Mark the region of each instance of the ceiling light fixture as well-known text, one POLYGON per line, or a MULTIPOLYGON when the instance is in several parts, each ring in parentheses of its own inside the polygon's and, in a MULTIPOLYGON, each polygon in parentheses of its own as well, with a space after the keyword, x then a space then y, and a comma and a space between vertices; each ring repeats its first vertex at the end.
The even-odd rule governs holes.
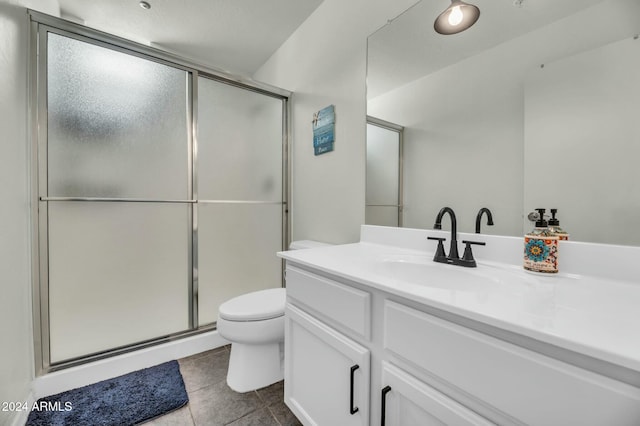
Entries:
POLYGON ((434 23, 434 28, 436 32, 446 35, 455 34, 463 31, 469 28, 478 20, 480 13, 479 8, 474 5, 469 4, 459 0, 451 0, 451 5, 443 12, 437 18, 434 23))
POLYGON ((150 3, 147 3, 149 2, 143 0, 139 2, 139 6, 144 9, 149 10, 151 7, 150 3))

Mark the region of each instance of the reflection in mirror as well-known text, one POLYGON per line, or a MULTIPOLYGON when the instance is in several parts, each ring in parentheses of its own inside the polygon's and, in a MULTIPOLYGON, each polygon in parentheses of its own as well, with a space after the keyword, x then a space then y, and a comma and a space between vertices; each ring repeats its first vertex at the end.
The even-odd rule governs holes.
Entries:
POLYGON ((366 167, 367 172, 366 181, 366 200, 365 223, 370 225, 391 226, 402 226, 402 144, 403 127, 391 123, 368 117, 367 122, 366 167))
POLYGON ((637 163, 640 158, 640 122, 638 118, 640 95, 640 42, 629 37, 585 52, 547 64, 532 71, 525 80, 525 156, 528 160, 525 169, 525 208, 535 208, 536 200, 545 200, 546 205, 558 207, 561 222, 571 233, 572 239, 635 245, 640 245, 640 232, 637 227, 640 216, 640 168, 637 163), (540 152, 548 153, 546 159, 539 156, 540 152))
POLYGON ((466 32, 451 36, 438 35, 428 24, 440 13, 440 3, 423 0, 368 38, 367 115, 404 126, 402 225, 417 228, 431 228, 439 209, 448 205, 456 211, 459 231, 474 232, 476 215, 481 206, 492 210, 495 226, 482 228, 485 233, 521 236, 533 226, 526 215, 537 207, 557 208, 562 227, 569 231, 573 240, 640 245, 640 233, 635 225, 640 213, 640 174, 633 162, 640 153, 640 122, 637 118, 640 87, 640 2, 636 0, 524 0, 518 8, 510 1, 480 0, 473 2, 482 10, 480 20, 466 32))

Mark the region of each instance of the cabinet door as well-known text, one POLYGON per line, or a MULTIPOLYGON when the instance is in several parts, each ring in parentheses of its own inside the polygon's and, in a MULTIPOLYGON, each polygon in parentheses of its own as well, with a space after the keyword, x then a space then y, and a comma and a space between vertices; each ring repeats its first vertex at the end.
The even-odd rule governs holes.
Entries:
POLYGON ((494 425, 492 423, 428 385, 387 362, 383 362, 382 376, 381 407, 381 413, 384 417, 380 424, 387 426, 396 426, 403 425, 407 426, 464 425, 472 426, 487 425, 494 425))
POLYGON ((285 315, 285 402, 303 424, 312 425, 368 426, 369 420, 370 351, 292 305, 288 303, 285 315))

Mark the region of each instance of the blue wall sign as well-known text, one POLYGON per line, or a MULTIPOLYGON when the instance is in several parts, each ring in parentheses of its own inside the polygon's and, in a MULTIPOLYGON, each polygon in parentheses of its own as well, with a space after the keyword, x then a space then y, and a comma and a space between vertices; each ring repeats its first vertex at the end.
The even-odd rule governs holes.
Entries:
POLYGON ((313 138, 314 154, 318 155, 333 151, 334 147, 335 131, 335 118, 334 105, 330 105, 315 113, 313 117, 313 138))

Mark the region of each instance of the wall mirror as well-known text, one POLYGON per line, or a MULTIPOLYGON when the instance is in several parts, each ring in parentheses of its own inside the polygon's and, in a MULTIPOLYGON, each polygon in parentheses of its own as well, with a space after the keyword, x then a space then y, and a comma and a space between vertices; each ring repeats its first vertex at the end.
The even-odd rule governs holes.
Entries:
MULTIPOLYGON (((571 234, 571 240, 640 246, 640 87, 640 0, 474 0, 482 12, 476 25, 457 35, 443 36, 433 31, 433 21, 448 4, 446 0, 423 0, 368 37, 367 90, 367 115, 403 128, 401 163, 401 226, 431 229, 440 207, 449 206, 456 210, 459 232, 474 232, 477 211, 484 206, 492 210, 495 226, 487 227, 483 218, 482 233, 519 236, 533 227, 527 214, 537 208, 557 208, 561 226, 571 234)), ((367 194, 376 191, 369 182, 367 194)), ((368 214, 372 221, 382 215, 368 214)))

